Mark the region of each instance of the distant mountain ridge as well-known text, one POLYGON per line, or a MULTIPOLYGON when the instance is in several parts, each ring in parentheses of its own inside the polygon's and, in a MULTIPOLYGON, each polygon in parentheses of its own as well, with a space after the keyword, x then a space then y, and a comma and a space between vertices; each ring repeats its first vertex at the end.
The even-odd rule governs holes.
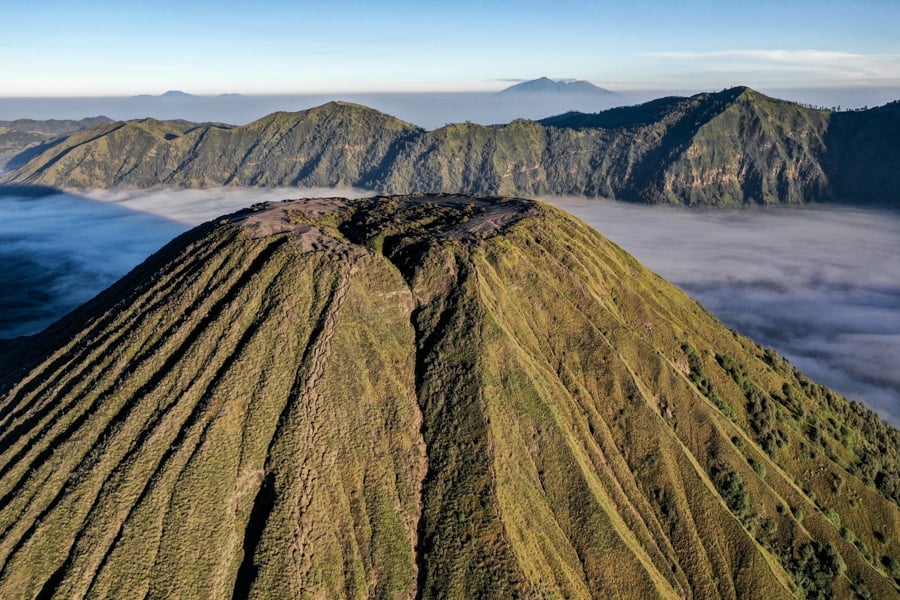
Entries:
POLYGON ((177 99, 194 98, 195 96, 189 93, 179 90, 169 90, 159 95, 147 94, 141 94, 131 97, 136 99, 155 98, 173 98, 177 99))
POLYGON ((595 85, 587 80, 554 80, 547 77, 541 77, 537 79, 517 83, 497 93, 501 95, 536 94, 560 94, 583 95, 616 96, 615 92, 595 85))
POLYGON ((258 186, 358 186, 387 193, 454 192, 539 196, 572 194, 615 198, 634 202, 711 206, 839 201, 900 204, 900 154, 896 142, 900 125, 900 102, 858 112, 832 112, 767 97, 745 86, 718 92, 660 99, 637 106, 616 108, 593 114, 568 113, 537 122, 521 120, 493 127, 461 122, 429 131, 360 105, 336 102, 298 113, 275 113, 243 127, 148 120, 112 123, 74 134, 5 177, 8 183, 48 185, 61 188, 243 185, 258 186))
MULTIPOLYGON (((130 97, 130 100, 140 100, 140 101, 156 99, 157 100, 192 101, 202 101, 208 96, 197 95, 179 90, 169 90, 159 95, 147 94, 141 94, 130 97)), ((242 95, 237 93, 224 93, 210 97, 227 98, 242 98, 242 95)))

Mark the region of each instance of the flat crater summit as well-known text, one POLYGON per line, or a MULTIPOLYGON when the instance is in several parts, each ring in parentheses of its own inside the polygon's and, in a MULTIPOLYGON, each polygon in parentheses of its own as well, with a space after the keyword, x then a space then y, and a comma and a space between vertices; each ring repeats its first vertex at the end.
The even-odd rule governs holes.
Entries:
POLYGON ((382 196, 358 199, 332 198, 299 199, 261 203, 227 217, 227 221, 253 231, 253 237, 261 237, 282 233, 294 232, 302 235, 317 223, 334 225, 340 220, 347 221, 339 229, 361 235, 365 238, 392 229, 420 228, 427 226, 427 235, 475 239, 485 239, 497 234, 506 227, 523 219, 539 215, 539 211, 534 202, 520 199, 466 195, 424 194, 401 196, 382 196))
POLYGON ((729 330, 692 300, 589 227, 554 207, 523 199, 458 195, 411 195, 355 199, 325 198, 266 203, 208 222, 178 237, 114 285, 37 336, 0 346, 0 598, 541 598, 896 598, 900 590, 900 434, 872 412, 813 382, 776 354, 729 330))

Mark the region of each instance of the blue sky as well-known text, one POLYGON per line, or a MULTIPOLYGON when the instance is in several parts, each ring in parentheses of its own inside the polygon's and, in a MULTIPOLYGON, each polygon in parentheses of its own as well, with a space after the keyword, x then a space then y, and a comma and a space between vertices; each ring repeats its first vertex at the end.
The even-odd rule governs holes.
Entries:
POLYGON ((585 79, 616 90, 665 89, 719 89, 739 83, 761 88, 832 87, 900 87, 900 0, 876 0, 799 2, 675 0, 644 2, 431 1, 416 2, 335 0, 326 2, 260 0, 256 2, 48 0, 37 3, 0 0, 4 29, 0 42, 0 96, 56 96, 156 94, 175 88, 198 94, 496 90, 515 80, 543 76, 585 79))

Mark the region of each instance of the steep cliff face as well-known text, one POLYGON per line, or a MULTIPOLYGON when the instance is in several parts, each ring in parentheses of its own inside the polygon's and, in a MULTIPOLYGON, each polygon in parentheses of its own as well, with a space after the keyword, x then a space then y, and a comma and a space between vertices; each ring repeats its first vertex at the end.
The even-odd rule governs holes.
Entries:
POLYGON ((826 152, 824 164, 830 180, 829 196, 836 200, 897 204, 896 198, 900 185, 900 153, 897 148, 900 137, 900 100, 887 105, 863 111, 836 113, 832 115, 830 127, 826 135, 826 152))
POLYGON ((524 200, 457 196, 311 200, 261 205, 202 226, 177 239, 107 291, 42 334, 0 350, 7 362, 0 394, 0 597, 472 597, 768 598, 865 593, 887 598, 900 592, 899 433, 869 412, 812 383, 778 357, 728 330, 694 302, 583 224, 550 207, 524 200))
POLYGON ((770 98, 742 86, 714 94, 701 94, 688 98, 665 98, 640 106, 615 109, 594 115, 574 113, 544 120, 546 126, 584 131, 610 130, 625 140, 629 151, 625 176, 613 179, 612 196, 624 199, 658 203, 729 206, 751 203, 799 203, 823 200, 828 192, 828 177, 821 164, 826 145, 823 138, 829 124, 829 113, 770 98))
POLYGON ((748 203, 803 203, 824 199, 829 191, 829 179, 822 164, 826 146, 824 139, 831 115, 827 112, 804 108, 792 103, 771 99, 748 89, 744 89, 722 106, 718 106, 691 134, 690 138, 673 144, 671 159, 658 180, 643 190, 643 196, 665 202, 706 205, 738 205, 748 203))

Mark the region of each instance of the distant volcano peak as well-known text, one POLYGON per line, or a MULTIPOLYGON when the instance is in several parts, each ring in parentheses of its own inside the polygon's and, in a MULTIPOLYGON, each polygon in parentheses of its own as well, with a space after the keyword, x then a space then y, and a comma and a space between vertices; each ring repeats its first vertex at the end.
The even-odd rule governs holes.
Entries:
POLYGON ((502 90, 499 94, 567 94, 613 96, 615 92, 595 85, 589 81, 572 79, 554 79, 544 76, 537 79, 521 82, 502 90))

